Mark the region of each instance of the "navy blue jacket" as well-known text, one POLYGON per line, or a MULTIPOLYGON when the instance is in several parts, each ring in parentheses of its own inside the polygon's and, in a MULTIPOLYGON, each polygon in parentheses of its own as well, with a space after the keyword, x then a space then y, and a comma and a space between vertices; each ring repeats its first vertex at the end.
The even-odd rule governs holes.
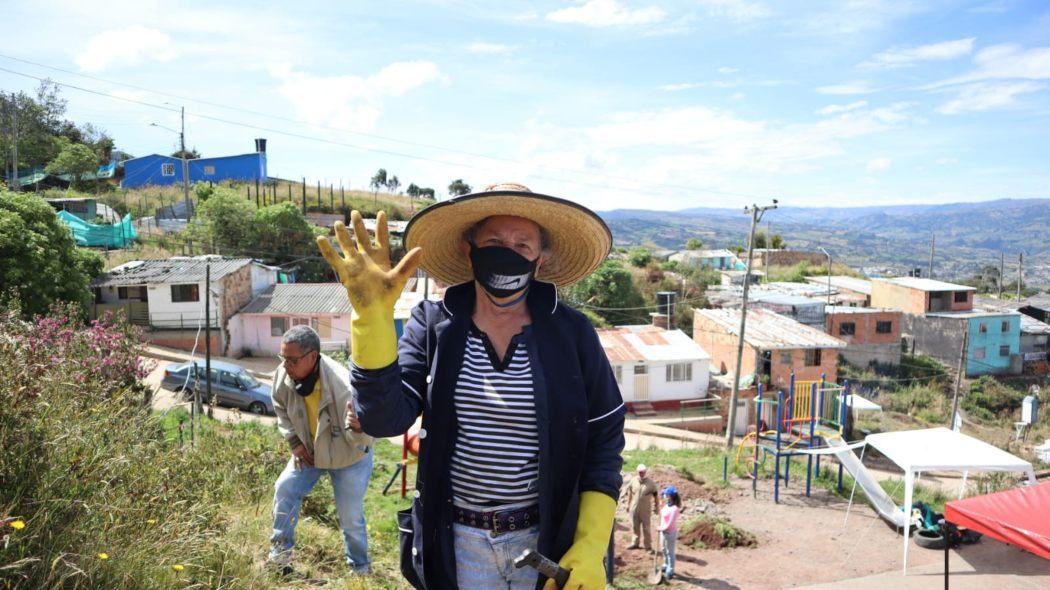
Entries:
MULTIPOLYGON (((407 580, 417 589, 457 588, 453 535, 452 491, 449 470, 458 427, 452 397, 463 359, 476 295, 473 281, 448 288, 442 302, 424 301, 414 309, 399 342, 398 361, 384 369, 366 370, 351 366, 351 384, 356 408, 363 430, 374 437, 391 437, 405 432, 422 412, 419 461, 412 507, 398 514, 401 537, 401 569, 407 580)), ((540 529, 537 550, 558 561, 573 542, 581 491, 599 491, 617 500, 622 480, 621 474, 625 407, 614 376, 594 329, 580 312, 559 303, 553 284, 534 281, 527 298, 532 321, 532 337, 528 340, 533 371, 539 440, 539 485, 540 529)))

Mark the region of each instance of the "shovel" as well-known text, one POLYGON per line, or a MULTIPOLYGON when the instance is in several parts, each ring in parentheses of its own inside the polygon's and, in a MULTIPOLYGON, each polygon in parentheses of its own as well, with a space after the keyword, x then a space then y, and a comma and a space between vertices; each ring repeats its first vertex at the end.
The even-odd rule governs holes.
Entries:
POLYGON ((658 533, 660 542, 659 545, 660 549, 655 552, 653 560, 653 571, 648 575, 647 580, 648 584, 657 585, 663 583, 664 579, 664 570, 660 563, 660 558, 662 554, 662 534, 658 533))

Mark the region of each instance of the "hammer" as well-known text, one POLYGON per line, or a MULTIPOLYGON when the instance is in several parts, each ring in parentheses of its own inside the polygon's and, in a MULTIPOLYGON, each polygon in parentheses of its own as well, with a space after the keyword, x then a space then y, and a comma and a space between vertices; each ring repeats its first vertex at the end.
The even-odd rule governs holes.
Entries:
POLYGON ((530 549, 525 549, 521 555, 514 560, 514 564, 516 568, 521 568, 526 566, 530 566, 534 568, 541 574, 547 578, 554 580, 558 589, 562 589, 567 582, 570 574, 570 571, 563 568, 550 559, 537 552, 530 549))

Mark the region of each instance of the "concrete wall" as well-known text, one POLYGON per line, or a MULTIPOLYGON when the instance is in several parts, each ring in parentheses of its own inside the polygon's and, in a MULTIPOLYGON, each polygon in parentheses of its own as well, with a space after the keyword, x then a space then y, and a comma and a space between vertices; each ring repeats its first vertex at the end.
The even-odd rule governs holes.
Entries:
POLYGON ((913 345, 916 352, 932 356, 941 362, 952 367, 956 365, 965 332, 968 328, 967 320, 962 318, 929 317, 925 316, 905 314, 902 318, 902 334, 910 336, 913 341, 913 345))
POLYGON ((872 282, 871 307, 885 308, 901 311, 908 314, 926 314, 927 297, 924 291, 909 288, 875 278, 872 282))
MULTIPOLYGON (((271 335, 271 317, 284 317, 287 327, 292 327, 292 318, 308 320, 322 316, 298 316, 259 314, 238 314, 230 321, 231 331, 231 340, 230 353, 238 357, 248 352, 256 356, 274 356, 279 354, 281 337, 271 335)), ((329 336, 322 335, 322 348, 326 350, 335 349, 349 349, 350 315, 325 315, 332 322, 329 336)))
POLYGON ((827 333, 846 341, 850 345, 844 350, 840 350, 839 354, 847 361, 856 366, 866 367, 875 362, 882 364, 899 365, 901 355, 900 343, 901 323, 901 313, 892 309, 871 313, 849 313, 827 314, 827 333), (854 335, 844 335, 840 333, 841 324, 848 322, 854 323, 854 335), (881 321, 891 322, 892 328, 889 333, 877 333, 877 323, 881 321))
MULTIPOLYGON (((193 350, 196 341, 196 356, 203 357, 206 348, 205 331, 201 330, 199 336, 197 330, 157 330, 153 331, 147 330, 143 332, 145 340, 153 344, 188 351, 193 350)), ((222 350, 222 335, 219 330, 213 328, 211 338, 211 350, 214 355, 220 355, 222 350)))
POLYGON ((1016 315, 1005 315, 970 318, 968 323, 969 335, 966 370, 967 375, 1000 374, 1014 374, 1019 372, 1021 364, 1013 362, 1012 358, 1020 353, 1020 318, 1016 315), (1005 323, 1006 330, 1002 330, 1005 323))
POLYGON ((649 396, 648 400, 636 400, 634 367, 643 363, 632 362, 614 363, 614 373, 618 372, 616 366, 620 367, 619 373, 621 377, 618 381, 624 402, 647 401, 652 403, 666 401, 677 401, 689 399, 701 399, 707 397, 708 393, 709 369, 709 361, 704 359, 690 362, 692 366, 691 373, 692 379, 688 381, 678 381, 668 382, 666 378, 666 368, 668 363, 664 362, 645 363, 648 368, 647 376, 649 396))
POLYGON ((793 266, 803 261, 808 261, 811 265, 826 266, 827 260, 826 256, 819 252, 810 252, 787 250, 778 250, 780 251, 762 252, 756 252, 753 256, 753 268, 761 268, 769 266, 793 266))

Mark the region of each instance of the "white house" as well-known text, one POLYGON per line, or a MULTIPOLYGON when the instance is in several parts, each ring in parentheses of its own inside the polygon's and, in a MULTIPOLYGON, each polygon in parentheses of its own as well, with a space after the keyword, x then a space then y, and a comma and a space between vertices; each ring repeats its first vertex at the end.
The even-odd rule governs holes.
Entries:
MULTIPOLYGON (((292 284, 274 284, 258 295, 231 319, 231 354, 238 355, 249 353, 258 356, 274 356, 279 353, 281 338, 286 331, 296 325, 309 325, 317 331, 321 339, 323 350, 349 350, 351 306, 345 289, 340 283, 296 283, 292 284)), ((406 290, 395 304, 395 329, 399 337, 413 307, 422 300, 422 296, 406 290)))
POLYGON ((713 268, 717 270, 742 270, 746 267, 733 252, 726 249, 713 249, 711 250, 683 250, 669 256, 669 260, 684 266, 696 268, 705 267, 713 268))
POLYGON ((705 398, 708 394, 710 356, 695 342, 681 330, 667 330, 651 325, 636 325, 597 330, 600 341, 611 365, 625 403, 632 411, 635 405, 646 403, 651 404, 654 409, 673 409, 678 407, 681 401, 705 398))
POLYGON ((198 328, 205 328, 209 322, 213 330, 213 353, 224 354, 230 345, 230 319, 257 294, 276 283, 278 269, 247 258, 226 258, 207 254, 206 256, 131 261, 115 268, 92 281, 95 297, 94 316, 99 317, 108 312, 122 312, 131 323, 149 327, 148 337, 153 343, 191 350, 196 342, 203 349, 203 336, 198 338, 198 328), (210 321, 206 321, 206 279, 209 265, 211 282, 210 321))

